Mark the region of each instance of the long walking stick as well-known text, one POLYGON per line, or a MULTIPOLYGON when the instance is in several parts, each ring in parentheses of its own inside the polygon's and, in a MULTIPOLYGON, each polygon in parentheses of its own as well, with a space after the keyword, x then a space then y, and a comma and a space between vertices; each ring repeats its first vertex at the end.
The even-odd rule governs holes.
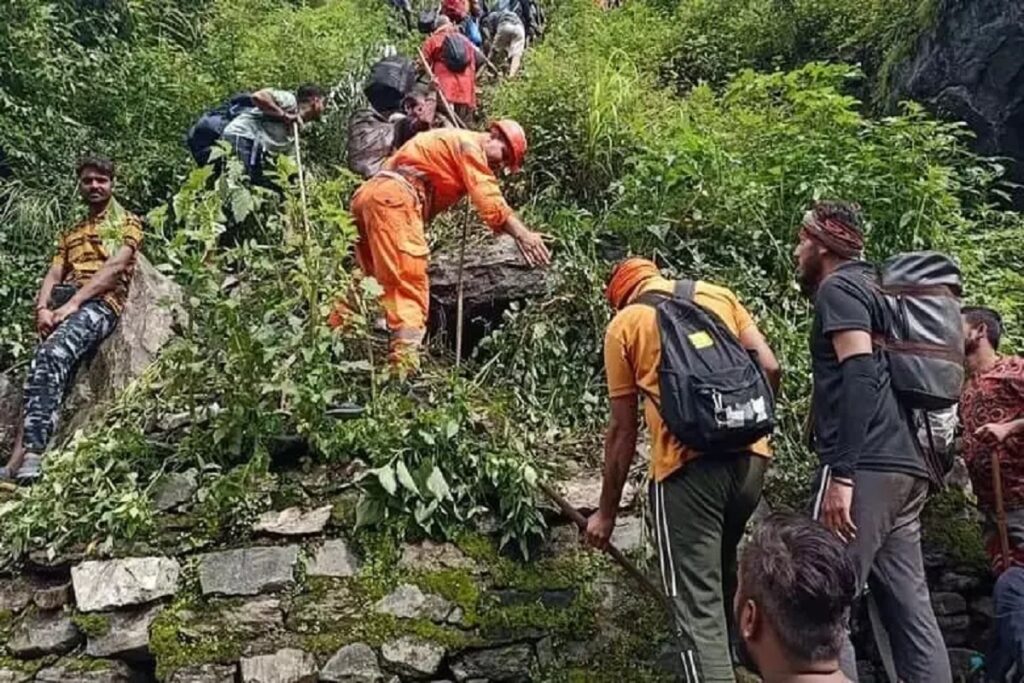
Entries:
MULTIPOLYGON (((465 255, 468 236, 468 226, 470 218, 470 207, 467 199, 461 234, 457 278, 457 310, 455 364, 457 369, 461 366, 464 323, 464 277, 465 255)), ((417 50, 419 58, 434 85, 439 100, 450 119, 459 128, 465 129, 466 126, 455 113, 453 108, 443 94, 431 69, 422 51, 417 50)))
POLYGON ((991 454, 992 475, 996 512, 996 523, 1002 557, 1002 569, 1007 569, 1010 565, 1010 548, 1006 514, 1004 504, 1001 469, 1001 465, 997 451, 993 450, 991 454))
MULTIPOLYGON (((300 196, 304 234, 303 246, 307 268, 312 268, 313 264, 312 253, 312 236, 308 213, 307 197, 303 163, 302 164, 299 124, 297 120, 293 124, 293 132, 295 141, 296 159, 300 191, 300 196)), ((309 318, 310 332, 314 330, 318 307, 318 295, 316 277, 313 277, 308 292, 308 304, 310 308, 309 318)))

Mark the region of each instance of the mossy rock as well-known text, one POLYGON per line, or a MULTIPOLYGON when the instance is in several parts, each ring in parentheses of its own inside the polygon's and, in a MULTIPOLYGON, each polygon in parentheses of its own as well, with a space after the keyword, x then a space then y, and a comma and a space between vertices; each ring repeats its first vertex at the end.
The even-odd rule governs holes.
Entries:
POLYGON ((102 637, 108 634, 110 630, 110 620, 108 615, 102 614, 93 614, 77 613, 72 618, 73 623, 89 638, 97 638, 102 637))

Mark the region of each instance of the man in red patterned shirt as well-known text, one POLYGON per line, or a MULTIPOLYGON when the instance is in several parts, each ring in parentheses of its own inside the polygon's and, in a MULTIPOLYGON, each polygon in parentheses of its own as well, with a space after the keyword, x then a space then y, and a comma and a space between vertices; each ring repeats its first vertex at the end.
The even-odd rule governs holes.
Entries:
POLYGON ((985 538, 994 573, 998 576, 993 596, 996 608, 995 640, 988 664, 990 680, 1004 680, 1005 674, 1024 676, 1024 358, 997 354, 1003 329, 1001 316, 992 309, 980 307, 964 307, 963 312, 966 363, 968 376, 960 402, 961 420, 964 427, 963 452, 980 507, 986 518, 985 538), (1010 557, 1004 559, 996 523, 995 493, 992 472, 993 455, 999 460, 1010 557))

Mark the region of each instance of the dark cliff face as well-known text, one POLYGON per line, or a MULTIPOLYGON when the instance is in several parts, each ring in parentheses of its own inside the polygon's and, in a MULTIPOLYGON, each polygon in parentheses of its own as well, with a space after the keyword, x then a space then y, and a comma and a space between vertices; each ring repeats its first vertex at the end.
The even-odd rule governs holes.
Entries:
MULTIPOLYGON (((920 101, 942 116, 965 121, 977 136, 975 150, 986 155, 1009 157, 1014 160, 1010 172, 1011 179, 1018 183, 1024 182, 1024 0, 941 0, 941 6, 936 26, 919 39, 913 56, 898 66, 893 73, 890 103, 909 98, 920 101)), ((1016 193, 1016 206, 1024 208, 1024 190, 1016 193)))

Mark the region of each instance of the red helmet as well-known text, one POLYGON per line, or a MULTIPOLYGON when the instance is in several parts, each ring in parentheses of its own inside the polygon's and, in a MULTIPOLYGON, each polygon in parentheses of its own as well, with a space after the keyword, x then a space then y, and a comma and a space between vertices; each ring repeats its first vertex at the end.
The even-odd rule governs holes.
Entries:
POLYGON ((490 129, 492 133, 497 132, 507 144, 512 157, 508 160, 508 167, 514 172, 519 171, 522 167, 527 149, 527 142, 525 134, 522 128, 516 121, 509 119, 501 119, 492 123, 490 129))

